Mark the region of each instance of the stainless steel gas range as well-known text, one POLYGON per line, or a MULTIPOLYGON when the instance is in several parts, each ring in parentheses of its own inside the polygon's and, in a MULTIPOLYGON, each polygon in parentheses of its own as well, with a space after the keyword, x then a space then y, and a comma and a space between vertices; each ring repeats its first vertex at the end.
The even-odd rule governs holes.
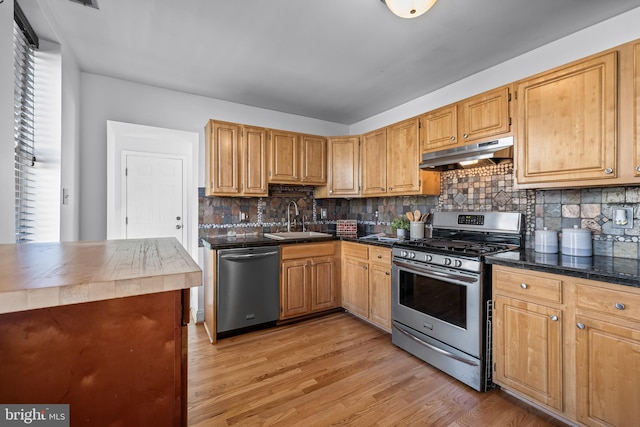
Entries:
POLYGON ((392 291, 392 342, 396 345, 479 391, 484 391, 492 386, 490 369, 491 343, 491 285, 490 268, 485 268, 484 259, 486 255, 519 248, 523 243, 523 214, 510 212, 435 212, 433 216, 433 230, 431 238, 398 242, 393 246, 392 291))

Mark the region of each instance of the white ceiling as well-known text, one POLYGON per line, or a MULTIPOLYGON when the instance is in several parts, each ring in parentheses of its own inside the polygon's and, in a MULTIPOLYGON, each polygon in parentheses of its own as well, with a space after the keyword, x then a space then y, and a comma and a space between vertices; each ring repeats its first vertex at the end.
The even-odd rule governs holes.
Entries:
MULTIPOLYGON (((395 17, 380 0, 98 0, 99 10, 65 0, 38 0, 57 39, 74 52, 82 71, 349 125, 418 97, 564 36, 640 6, 640 0, 440 0, 423 16, 411 20, 395 17)), ((31 0, 20 0, 28 17, 31 0)))

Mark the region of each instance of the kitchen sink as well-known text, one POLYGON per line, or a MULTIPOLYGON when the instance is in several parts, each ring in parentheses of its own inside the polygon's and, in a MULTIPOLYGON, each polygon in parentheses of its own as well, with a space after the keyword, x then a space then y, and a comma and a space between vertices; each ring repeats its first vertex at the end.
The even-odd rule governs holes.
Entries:
POLYGON ((276 240, 291 240, 300 239, 317 238, 321 238, 332 237, 332 234, 310 231, 305 232, 288 232, 268 233, 264 233, 264 237, 276 240))

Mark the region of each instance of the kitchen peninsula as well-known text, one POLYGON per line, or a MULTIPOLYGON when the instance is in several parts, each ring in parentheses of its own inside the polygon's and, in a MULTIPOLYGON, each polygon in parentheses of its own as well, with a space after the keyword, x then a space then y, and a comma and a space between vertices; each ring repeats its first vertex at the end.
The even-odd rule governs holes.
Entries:
POLYGON ((202 285, 201 269, 175 238, 151 238, 145 239, 58 243, 35 243, 0 246, 0 402, 27 404, 69 404, 71 425, 138 425, 175 426, 186 425, 187 342, 186 336, 189 308, 189 288, 202 285))

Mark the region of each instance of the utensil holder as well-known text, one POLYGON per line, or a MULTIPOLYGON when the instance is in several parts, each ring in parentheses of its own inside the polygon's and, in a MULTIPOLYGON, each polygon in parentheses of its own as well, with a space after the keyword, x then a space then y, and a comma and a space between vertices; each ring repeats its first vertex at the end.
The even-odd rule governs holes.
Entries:
POLYGON ((424 231, 425 231, 423 222, 410 222, 410 239, 412 240, 416 240, 424 238, 424 231))

